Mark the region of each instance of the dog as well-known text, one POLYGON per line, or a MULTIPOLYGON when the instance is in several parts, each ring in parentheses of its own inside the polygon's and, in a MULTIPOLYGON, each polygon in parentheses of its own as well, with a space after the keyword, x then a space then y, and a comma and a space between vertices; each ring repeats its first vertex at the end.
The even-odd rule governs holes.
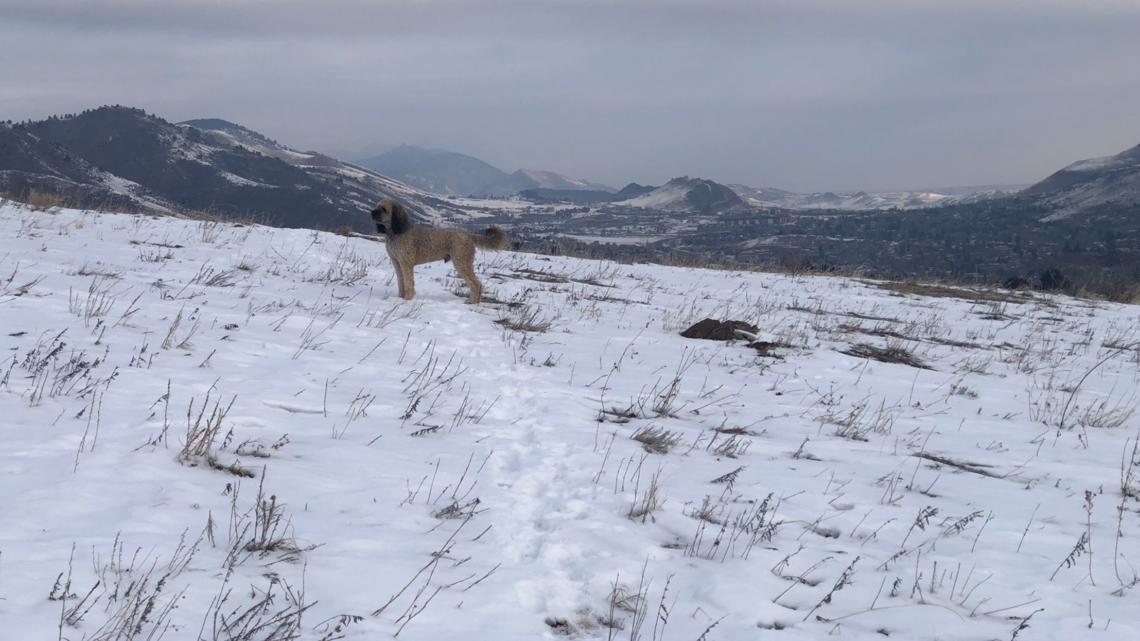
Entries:
POLYGON ((386 248, 397 276, 399 296, 410 301, 415 295, 413 270, 415 265, 443 260, 453 262, 456 271, 469 287, 468 304, 479 304, 482 298, 483 287, 474 272, 473 263, 476 248, 487 250, 502 250, 508 245, 508 237, 499 227, 491 226, 481 236, 457 229, 432 228, 413 224, 405 207, 393 199, 384 199, 370 212, 378 233, 386 236, 386 248))

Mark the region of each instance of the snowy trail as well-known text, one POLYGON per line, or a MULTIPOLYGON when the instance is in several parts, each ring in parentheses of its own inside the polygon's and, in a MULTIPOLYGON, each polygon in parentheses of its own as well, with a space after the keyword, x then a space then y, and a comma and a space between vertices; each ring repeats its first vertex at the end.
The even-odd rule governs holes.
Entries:
POLYGON ((242 623, 280 615, 281 633, 246 634, 249 639, 613 639, 681 641, 696 639, 1004 639, 1025 623, 1018 639, 1128 639, 1140 637, 1137 597, 1140 472, 1136 406, 1140 377, 1139 309, 1067 298, 814 277, 628 265, 511 253, 483 255, 477 266, 492 301, 468 307, 448 264, 417 267, 417 301, 398 301, 386 255, 376 243, 313 232, 76 211, 38 211, 0 203, 0 635, 29 640, 128 638, 242 639, 242 623), (677 332, 703 317, 742 319, 758 325, 769 355, 735 344, 684 339, 677 332))

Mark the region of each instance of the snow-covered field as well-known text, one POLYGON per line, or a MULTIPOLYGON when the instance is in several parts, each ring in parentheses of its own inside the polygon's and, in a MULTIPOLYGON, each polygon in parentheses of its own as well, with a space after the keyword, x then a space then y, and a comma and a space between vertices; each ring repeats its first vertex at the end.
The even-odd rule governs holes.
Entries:
POLYGON ((1140 375, 1139 308, 1052 297, 1017 297, 816 277, 636 266, 512 253, 482 254, 477 266, 492 301, 464 306, 450 264, 417 267, 417 301, 399 301, 384 248, 366 240, 305 231, 74 211, 37 212, 2 203, 0 220, 0 639, 427 639, 506 640, 551 638, 672 640, 721 639, 1140 639, 1138 418, 1132 414, 1140 375), (678 331, 705 316, 752 321, 771 348, 681 338, 678 331))

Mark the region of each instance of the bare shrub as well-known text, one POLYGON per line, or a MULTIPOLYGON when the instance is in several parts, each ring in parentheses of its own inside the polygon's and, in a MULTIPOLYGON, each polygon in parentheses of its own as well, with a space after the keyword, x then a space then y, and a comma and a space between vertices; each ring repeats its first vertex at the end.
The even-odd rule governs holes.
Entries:
POLYGON ((0 387, 6 387, 10 385, 12 371, 17 367, 27 373, 30 380, 26 392, 30 406, 37 406, 46 398, 55 398, 63 396, 83 399, 91 396, 98 386, 108 383, 115 377, 114 373, 102 379, 94 374, 103 361, 99 358, 89 358, 85 352, 65 352, 67 345, 63 338, 66 330, 53 335, 42 335, 35 345, 20 358, 13 358, 7 371, 0 379, 0 387))
POLYGON ((650 478, 647 487, 642 491, 640 487, 640 474, 638 478, 638 484, 635 488, 633 501, 627 513, 627 517, 633 520, 639 520, 644 523, 662 506, 664 499, 660 494, 659 479, 661 471, 659 468, 650 478))
POLYGON ((307 277, 306 281, 331 284, 352 285, 368 277, 368 261, 354 252, 346 241, 341 247, 332 262, 326 267, 307 277))
POLYGON ((727 438, 721 438, 723 433, 715 432, 705 450, 717 456, 734 459, 745 454, 752 443, 751 439, 746 439, 737 434, 728 434, 727 438))
POLYGON ((545 316, 540 308, 528 305, 509 307, 500 311, 500 317, 494 322, 513 331, 544 333, 552 327, 553 319, 545 316))
POLYGON ((189 349, 191 346, 191 340, 196 333, 199 327, 199 320, 195 315, 193 323, 180 340, 176 335, 181 326, 183 319, 183 315, 184 309, 180 309, 176 316, 173 320, 161 345, 162 349, 171 349, 175 347, 179 349, 189 349))
POLYGON ((34 210, 41 211, 45 211, 54 208, 66 208, 69 204, 69 199, 60 193, 37 190, 31 190, 22 199, 26 204, 34 210))
POLYGON ((1083 408, 1077 419, 1078 424, 1085 427, 1102 428, 1119 428, 1129 421, 1135 412, 1135 401, 1131 399, 1115 400, 1108 398, 1095 401, 1083 408))
POLYGON ((197 212, 189 216, 200 220, 199 227, 199 237, 202 243, 213 244, 219 239, 224 228, 220 222, 213 215, 202 212, 197 212))
POLYGON ((885 348, 865 343, 858 343, 842 353, 860 358, 867 358, 881 362, 902 364, 923 369, 932 369, 914 354, 913 350, 907 348, 902 341, 889 341, 885 348))
POLYGON ((457 358, 457 352, 453 351, 446 362, 435 354, 435 344, 432 340, 416 360, 427 359, 423 366, 413 370, 403 380, 405 387, 403 391, 404 397, 409 399, 408 403, 400 417, 403 422, 420 415, 415 424, 420 424, 433 414, 436 402, 454 388, 456 380, 467 372, 468 368, 462 364, 462 358, 457 358), (422 407, 427 400, 427 407, 422 407))
POLYGON ((302 332, 300 344, 293 354, 291 359, 296 360, 302 356, 306 351, 317 350, 329 341, 322 340, 323 335, 338 324, 343 315, 339 315, 321 329, 315 329, 315 324, 316 320, 314 317, 302 332))
POLYGON ((678 398, 684 377, 689 368, 695 363, 696 353, 685 348, 671 381, 663 391, 656 395, 653 407, 653 413, 659 417, 674 416, 680 409, 677 405, 678 398))
POLYGON ((852 583, 852 577, 854 574, 855 566, 861 558, 857 556, 842 573, 831 588, 823 598, 804 616, 803 621, 807 621, 818 609, 827 604, 831 603, 834 595, 852 583))
POLYGON ((951 385, 949 395, 954 396, 962 396, 971 399, 977 399, 978 395, 976 391, 963 384, 956 383, 951 385))
POLYGON ((195 284, 216 287, 229 287, 234 285, 237 274, 237 269, 218 270, 205 263, 199 269, 195 276, 190 279, 190 284, 195 284))
POLYGON ((829 411, 819 418, 821 422, 835 426, 834 434, 842 438, 859 441, 867 441, 869 435, 873 433, 885 435, 891 433, 895 417, 892 408, 885 407, 885 402, 881 401, 877 409, 871 410, 870 399, 863 399, 845 412, 839 412, 829 411))
POLYGON ((456 499, 454 499, 442 508, 434 511, 432 515, 436 518, 445 520, 450 519, 465 519, 470 518, 486 510, 477 509, 481 503, 480 499, 476 497, 468 501, 462 502, 456 499))
POLYGON ((210 636, 198 636, 203 641, 294 641, 302 636, 302 615, 314 604, 306 602, 303 589, 296 589, 278 574, 267 575, 268 585, 261 590, 252 585, 246 590, 235 590, 229 584, 233 577, 232 573, 226 573, 218 594, 211 603, 203 622, 203 632, 210 636), (248 600, 241 600, 242 594, 249 594, 248 600), (204 628, 207 621, 211 624, 208 630, 204 628))
POLYGON ((202 403, 197 414, 193 414, 195 403, 192 398, 187 410, 187 426, 184 441, 177 458, 180 463, 192 466, 204 464, 209 467, 244 477, 254 477, 253 473, 236 463, 224 464, 220 461, 218 454, 219 446, 217 442, 222 433, 224 419, 237 399, 235 394, 226 406, 221 406, 221 400, 215 400, 212 409, 210 405, 211 387, 202 403))
POLYGON ((440 592, 453 588, 462 583, 467 583, 463 591, 471 589, 492 575, 499 568, 498 564, 477 578, 475 574, 470 574, 466 578, 439 584, 433 586, 433 579, 437 573, 443 574, 447 567, 456 565, 455 560, 454 549, 458 544, 456 538, 459 533, 472 519, 467 517, 461 521, 458 526, 444 542, 430 554, 430 560, 417 571, 408 582, 382 605, 371 613, 373 617, 380 617, 406 593, 411 594, 408 604, 393 622, 398 627, 393 637, 397 638, 412 621, 425 610, 440 592), (417 584, 419 589, 408 592, 417 584), (450 562, 443 564, 445 560, 450 562))
POLYGON ((172 592, 174 580, 186 569, 202 542, 202 537, 191 543, 184 532, 175 550, 165 562, 147 555, 124 555, 122 540, 117 535, 107 562, 96 555, 92 562, 99 578, 81 598, 71 592, 72 570, 70 560, 66 576, 60 574, 48 598, 61 603, 60 636, 64 625, 75 627, 86 617, 93 616, 95 607, 102 602, 102 620, 94 631, 83 635, 88 641, 127 641, 160 639, 170 627, 170 616, 183 597, 185 590, 172 592))
POLYGON ((69 289, 69 312, 83 319, 85 327, 90 325, 93 320, 101 318, 107 314, 116 302, 116 297, 111 294, 111 284, 105 276, 97 276, 92 279, 85 295, 69 289))
POLYGON ((121 272, 116 270, 101 268, 97 262, 95 266, 85 263, 74 273, 79 276, 87 276, 100 277, 106 279, 117 279, 121 278, 121 272))
POLYGON ((382 329, 400 320, 416 318, 422 310, 422 303, 408 303, 402 301, 390 306, 384 311, 367 310, 358 323, 356 327, 367 327, 375 329, 382 329))
POLYGON ((752 550, 760 543, 770 542, 784 522, 776 519, 776 501, 771 493, 759 502, 754 502, 740 510, 734 512, 731 508, 736 497, 726 490, 716 502, 707 496, 700 508, 690 512, 689 516, 697 519, 697 528, 685 551, 686 556, 710 560, 718 559, 723 562, 729 558, 748 559, 752 550))
POLYGON ((660 427, 650 426, 637 429, 631 437, 633 440, 638 441, 647 452, 662 454, 666 454, 676 445, 681 441, 681 434, 677 432, 671 431, 660 427))
POLYGON ((266 497, 264 489, 265 474, 263 473, 260 480, 254 510, 254 519, 251 536, 243 546, 243 550, 259 553, 263 556, 269 553, 283 554, 289 557, 299 554, 304 550, 298 545, 294 536, 291 520, 286 515, 283 504, 279 503, 275 494, 266 497))

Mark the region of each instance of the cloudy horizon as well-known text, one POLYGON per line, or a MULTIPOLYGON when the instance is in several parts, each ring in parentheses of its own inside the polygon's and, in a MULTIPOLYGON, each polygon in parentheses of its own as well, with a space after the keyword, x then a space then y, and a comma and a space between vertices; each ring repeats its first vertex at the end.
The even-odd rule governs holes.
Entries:
POLYGON ((618 186, 630 181, 658 184, 677 174, 802 191, 934 188, 961 185, 1032 183, 1076 159, 1113 154, 1140 143, 1140 73, 1140 5, 1120 0, 1083 2, 1007 0, 999 6, 973 0, 873 0, 845 3, 816 0, 687 2, 511 0, 394 2, 269 0, 171 0, 164 2, 0 1, 5 21, 0 27, 0 119, 36 119, 110 103, 138 106, 172 121, 220 116, 293 146, 354 155, 404 143, 468 153, 506 170, 535 167, 618 186))

